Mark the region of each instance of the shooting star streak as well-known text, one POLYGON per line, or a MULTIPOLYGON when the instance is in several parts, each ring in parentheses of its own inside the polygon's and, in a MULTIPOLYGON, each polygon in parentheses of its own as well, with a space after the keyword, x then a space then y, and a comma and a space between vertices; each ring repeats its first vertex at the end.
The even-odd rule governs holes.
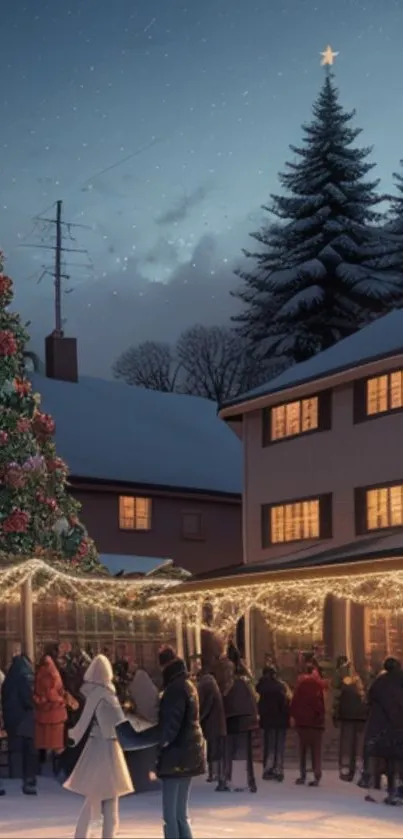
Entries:
POLYGON ((81 187, 81 191, 86 191, 92 187, 95 180, 110 171, 126 163, 135 157, 148 150, 162 141, 162 138, 153 138, 149 143, 139 148, 124 158, 106 167, 87 179, 81 187))
POLYGON ((153 18, 148 25, 144 28, 143 32, 146 33, 155 23, 156 22, 156 18, 153 18))

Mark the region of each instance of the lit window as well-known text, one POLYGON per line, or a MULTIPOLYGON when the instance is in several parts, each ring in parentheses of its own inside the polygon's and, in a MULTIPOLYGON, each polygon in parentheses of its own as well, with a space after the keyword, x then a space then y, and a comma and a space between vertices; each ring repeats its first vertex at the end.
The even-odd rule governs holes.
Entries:
POLYGON ((284 404, 271 408, 271 440, 277 440, 305 433, 318 428, 319 424, 318 397, 310 398, 284 404))
POLYGON ((151 499, 142 497, 124 496, 119 496, 119 523, 120 529, 127 530, 149 530, 151 527, 151 499))
POLYGON ((403 371, 399 370, 391 373, 369 379, 367 382, 366 403, 366 412, 369 417, 377 414, 403 408, 403 371))
POLYGON ((403 485, 372 489, 366 491, 366 508, 367 530, 374 530, 403 525, 403 485))
POLYGON ((320 504, 319 499, 311 499, 290 504, 278 505, 271 507, 270 514, 270 525, 271 543, 275 544, 310 539, 319 538, 320 534, 320 504))

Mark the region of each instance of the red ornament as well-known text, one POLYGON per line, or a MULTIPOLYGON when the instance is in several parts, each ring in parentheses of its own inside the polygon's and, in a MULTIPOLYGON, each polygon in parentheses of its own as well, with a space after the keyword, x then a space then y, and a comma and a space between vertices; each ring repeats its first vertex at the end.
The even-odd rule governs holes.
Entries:
MULTIPOLYGON (((7 276, 3 274, 0 274, 0 296, 2 296, 10 294, 12 289, 12 280, 7 276)), ((1 253, 0 256, 1 258, 1 253)))
POLYGON ((46 498, 44 503, 48 506, 48 508, 52 510, 53 512, 56 508, 57 504, 55 499, 51 498, 46 498))
POLYGON ((50 436, 52 436, 55 430, 55 423, 52 417, 48 414, 43 413, 37 410, 32 421, 32 427, 35 434, 39 440, 46 440, 50 436))
POLYGON ((50 472, 54 472, 59 471, 67 473, 68 472, 68 468, 64 461, 59 457, 54 458, 47 461, 47 467, 50 472))
POLYGON ((78 548, 77 553, 80 558, 84 557, 88 554, 89 548, 88 544, 86 540, 82 540, 78 548))
POLYGON ((19 509, 14 509, 10 515, 4 520, 2 524, 2 528, 4 533, 24 533, 27 531, 29 523, 29 517, 28 513, 19 509))
POLYGON ((17 420, 16 428, 18 432, 24 434, 29 432, 31 428, 31 423, 29 418, 25 417, 22 417, 17 420))
POLYGON ((0 445, 4 445, 7 443, 8 439, 8 434, 6 431, 2 430, 0 432, 0 445))
POLYGON ((4 483, 8 486, 13 489, 20 489, 24 487, 26 483, 26 477, 25 475, 18 465, 13 465, 6 469, 4 476, 4 483))
POLYGON ((17 351, 17 342, 13 333, 9 330, 0 330, 0 356, 5 357, 13 356, 17 351))
POLYGON ((32 389, 31 383, 28 379, 24 379, 17 377, 14 380, 14 387, 16 391, 19 395, 23 397, 28 396, 32 389))

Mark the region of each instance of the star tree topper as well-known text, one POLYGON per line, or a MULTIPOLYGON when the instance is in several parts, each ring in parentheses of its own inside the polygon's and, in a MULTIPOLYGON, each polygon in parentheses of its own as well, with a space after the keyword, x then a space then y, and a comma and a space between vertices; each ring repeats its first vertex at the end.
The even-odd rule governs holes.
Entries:
POLYGON ((321 63, 322 66, 331 66, 334 64, 334 60, 339 54, 339 52, 334 52, 329 44, 324 51, 320 53, 322 58, 321 63))

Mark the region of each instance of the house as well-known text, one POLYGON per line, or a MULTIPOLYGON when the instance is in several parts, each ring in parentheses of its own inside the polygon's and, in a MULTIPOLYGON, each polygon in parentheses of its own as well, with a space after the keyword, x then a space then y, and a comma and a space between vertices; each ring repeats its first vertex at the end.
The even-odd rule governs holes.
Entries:
MULTIPOLYGON (((229 428, 218 418, 216 405, 198 397, 152 391, 111 381, 79 376, 76 340, 51 334, 46 340, 46 376, 36 372, 30 373, 34 390, 40 392, 42 409, 54 417, 56 424, 55 440, 58 452, 69 465, 71 489, 74 496, 82 505, 82 519, 102 554, 150 558, 150 569, 153 557, 170 558, 177 565, 193 573, 199 573, 242 562, 241 507, 242 475, 242 446, 229 428)), ((128 574, 130 563, 122 564, 128 574)))
POLYGON ((239 428, 242 436, 245 480, 244 495, 245 563, 268 562, 298 551, 313 553, 355 542, 403 525, 403 469, 397 454, 403 445, 403 310, 396 310, 334 346, 303 363, 291 367, 269 383, 222 407, 220 417, 239 428))
POLYGON ((198 591, 205 591, 203 605, 215 604, 223 619, 224 600, 232 603, 232 615, 245 614, 249 603, 247 635, 252 647, 249 653, 257 667, 263 664, 264 652, 275 647, 279 658, 292 646, 323 645, 331 658, 342 653, 352 655, 362 670, 378 665, 386 653, 403 657, 403 602, 400 578, 403 560, 403 310, 396 310, 305 362, 291 367, 273 380, 223 405, 218 413, 242 441, 244 472, 243 503, 244 565, 220 570, 185 584, 183 594, 192 592, 196 604, 198 591), (385 569, 385 588, 376 582, 385 569), (369 597, 376 587, 377 598, 369 597), (362 574, 366 581, 360 589, 362 574))

